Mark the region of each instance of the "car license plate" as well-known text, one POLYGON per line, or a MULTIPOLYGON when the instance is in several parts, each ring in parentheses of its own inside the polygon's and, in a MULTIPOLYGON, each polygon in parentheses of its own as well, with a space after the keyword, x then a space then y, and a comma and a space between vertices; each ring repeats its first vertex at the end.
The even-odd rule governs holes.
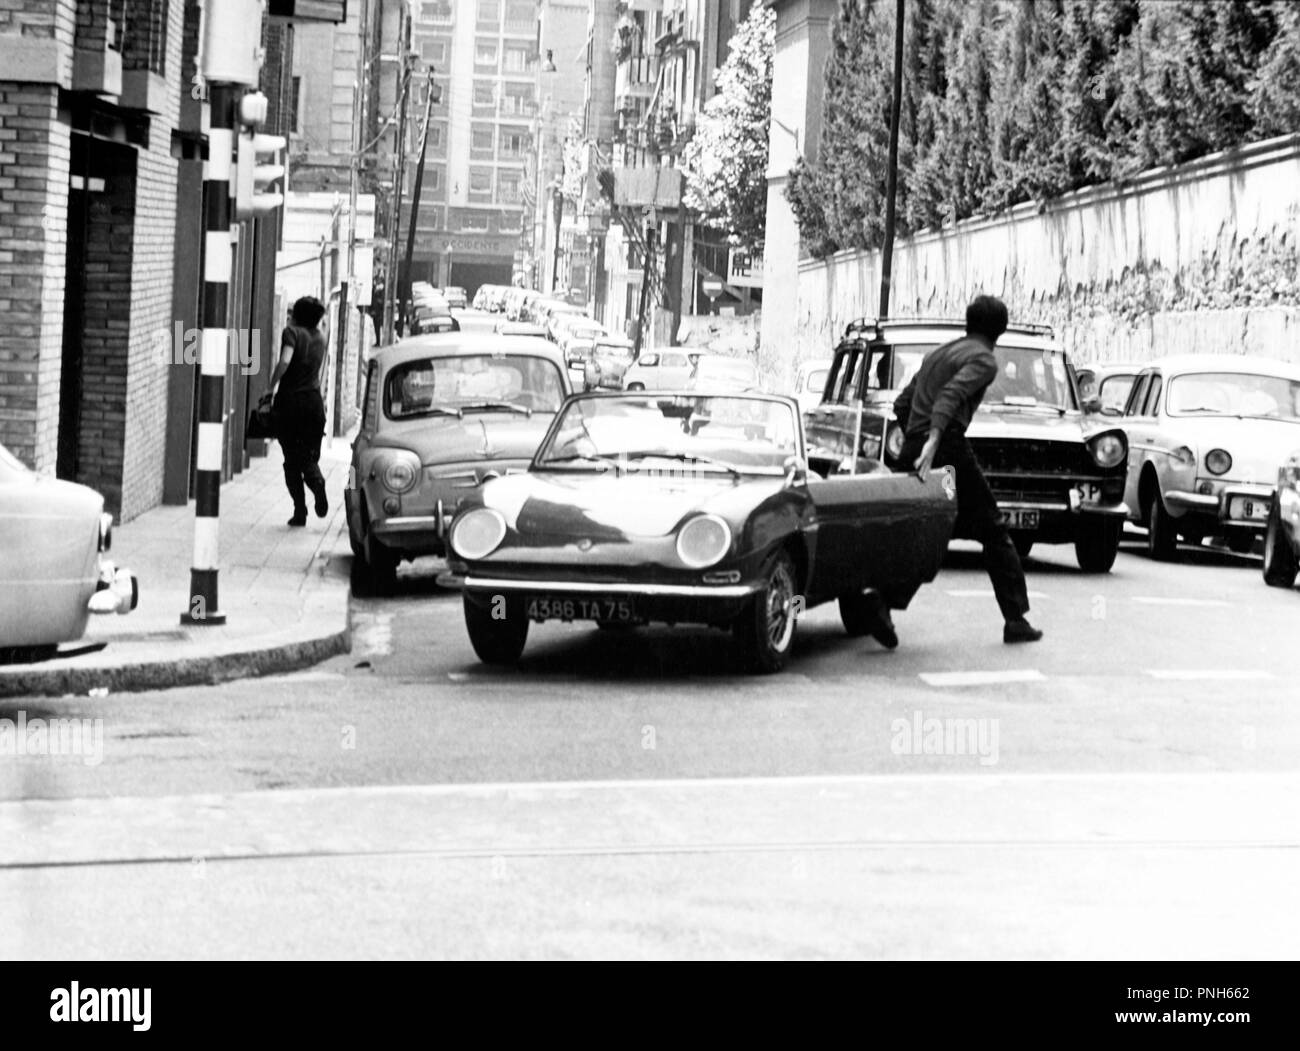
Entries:
POLYGON ((1037 529, 1039 525, 1039 510, 1012 509, 1005 512, 1008 528, 1015 529, 1037 529))
POLYGON ((1101 486, 1097 483, 1079 483, 1074 487, 1080 503, 1095 503, 1101 498, 1101 486))
POLYGON ((1267 520, 1271 509, 1271 501, 1267 498, 1235 497, 1230 500, 1229 511, 1230 519, 1259 520, 1267 520))
POLYGON ((569 621, 574 620, 593 620, 623 623, 637 621, 634 605, 630 600, 600 597, 550 596, 531 596, 525 603, 525 613, 530 619, 539 620, 557 619, 569 621))

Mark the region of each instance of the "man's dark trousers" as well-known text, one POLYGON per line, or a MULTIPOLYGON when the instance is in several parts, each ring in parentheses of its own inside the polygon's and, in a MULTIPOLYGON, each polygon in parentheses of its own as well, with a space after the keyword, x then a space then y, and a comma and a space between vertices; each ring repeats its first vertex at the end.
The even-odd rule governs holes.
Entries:
MULTIPOLYGON (((1019 557, 992 492, 965 435, 945 433, 941 439, 933 463, 934 468, 948 466, 954 468, 957 491, 958 514, 955 532, 960 535, 973 537, 983 545, 985 566, 992 583, 994 592, 1005 621, 1023 620, 1029 610, 1026 581, 1019 557)), ((907 438, 898 457, 901 469, 908 470, 920 455, 924 439, 907 438)))

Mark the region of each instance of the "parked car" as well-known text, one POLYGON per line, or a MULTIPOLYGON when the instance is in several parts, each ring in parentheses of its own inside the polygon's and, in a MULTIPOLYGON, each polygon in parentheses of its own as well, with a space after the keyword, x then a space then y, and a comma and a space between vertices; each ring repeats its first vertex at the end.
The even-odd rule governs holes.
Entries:
MULTIPOLYGON (((1073 543, 1079 567, 1086 572, 1108 572, 1115 561, 1128 508, 1123 501, 1128 446, 1123 430, 1082 414, 1067 357, 1046 326, 1012 325, 994 347, 999 369, 966 433, 1023 558, 1037 543, 1073 543)), ((807 418, 814 459, 826 461, 829 469, 858 473, 887 469, 905 471, 911 467, 897 461, 904 434, 893 418, 892 403, 932 349, 964 334, 964 323, 955 321, 861 319, 850 324, 835 354, 824 400, 807 418)), ((959 522, 957 536, 966 539, 959 522)))
POLYGON ((1075 367, 1075 371, 1081 406, 1085 412, 1117 417, 1122 414, 1134 381, 1142 366, 1132 363, 1107 363, 1075 367))
POLYGON ((524 336, 532 338, 547 339, 545 330, 540 326, 529 323, 497 320, 494 332, 501 335, 518 336, 524 336))
POLYGON ((823 393, 833 360, 828 358, 811 360, 802 364, 797 371, 794 388, 794 394, 800 405, 802 412, 807 413, 821 403, 823 393))
POLYGON ((453 520, 450 535, 452 569, 464 573, 463 606, 469 639, 482 662, 507 665, 520 659, 531 622, 586 620, 607 627, 657 622, 710 625, 735 632, 748 667, 757 672, 778 672, 790 656, 798 616, 806 608, 837 599, 845 628, 852 637, 870 633, 879 599, 901 609, 938 571, 955 517, 955 486, 949 469, 934 471, 923 484, 905 475, 818 477, 808 472, 802 422, 794 399, 760 394, 701 396, 644 393, 582 394, 567 399, 525 474, 498 478, 476 491, 453 520))
POLYGON ((682 349, 672 348, 659 351, 643 353, 629 368, 625 376, 625 387, 628 391, 649 390, 663 391, 686 389, 694 368, 693 355, 682 349))
POLYGON ((437 315, 417 308, 410 322, 410 335, 417 335, 444 332, 458 332, 462 329, 459 320, 449 314, 443 315, 437 315))
POLYGON ((1278 469, 1300 443, 1300 367, 1283 361, 1237 355, 1187 355, 1161 358, 1143 367, 1135 382, 1121 419, 1131 447, 1125 496, 1134 520, 1147 528, 1148 553, 1160 561, 1177 559, 1179 538, 1196 544, 1210 537, 1222 539, 1234 550, 1246 554, 1267 530, 1278 469))
POLYGON ((457 286, 448 286, 443 289, 443 296, 447 301, 450 307, 456 309, 463 309, 468 306, 468 302, 466 292, 464 288, 457 286))
POLYGON ((591 341, 600 336, 606 335, 607 331, 602 324, 584 315, 578 314, 553 314, 547 326, 548 335, 567 353, 569 344, 575 341, 591 341))
POLYGON ((56 653, 58 644, 81 639, 91 613, 128 613, 138 605, 139 583, 129 570, 116 568, 110 558, 112 516, 104 512, 102 496, 85 486, 36 474, 0 445, 0 662, 44 659, 56 653))
POLYGON ((445 553, 446 528, 459 503, 488 478, 525 468, 570 387, 560 356, 549 342, 535 338, 464 332, 455 334, 415 337, 375 352, 368 365, 362 418, 345 491, 345 504, 354 559, 354 585, 361 591, 383 591, 391 585, 401 560, 445 553))
POLYGON ((1266 584, 1276 587, 1290 588, 1294 586, 1300 564, 1300 449, 1294 450, 1279 469, 1276 487, 1272 496, 1264 543, 1263 560, 1263 577, 1266 584))
POLYGON ((761 388, 757 368, 754 363, 744 359, 706 353, 696 356, 692 372, 687 384, 687 390, 720 390, 738 392, 751 391, 758 392, 761 388))
POLYGON ((606 335, 594 339, 591 350, 584 364, 584 390, 604 389, 621 390, 625 376, 634 359, 634 346, 632 341, 615 335, 606 335))
POLYGON ((454 318, 459 323, 460 331, 468 332, 495 333, 500 319, 491 313, 473 308, 466 308, 455 311, 454 318))

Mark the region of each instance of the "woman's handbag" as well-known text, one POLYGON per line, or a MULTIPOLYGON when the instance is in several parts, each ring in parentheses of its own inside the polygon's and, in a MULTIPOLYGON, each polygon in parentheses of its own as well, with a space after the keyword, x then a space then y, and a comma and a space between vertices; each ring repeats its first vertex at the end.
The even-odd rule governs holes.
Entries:
POLYGON ((255 408, 251 411, 246 425, 245 436, 245 441, 271 439, 275 437, 275 429, 272 405, 272 394, 266 393, 259 401, 255 408))

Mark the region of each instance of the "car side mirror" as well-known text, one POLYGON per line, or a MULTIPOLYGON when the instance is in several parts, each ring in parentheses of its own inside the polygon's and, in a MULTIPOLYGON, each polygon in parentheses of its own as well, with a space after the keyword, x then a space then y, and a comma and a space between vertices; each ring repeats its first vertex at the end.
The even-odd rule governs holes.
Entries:
POLYGON ((790 456, 784 461, 785 479, 784 483, 786 487, 796 487, 806 484, 808 477, 808 464, 797 456, 790 456))
POLYGON ((1089 414, 1095 414, 1103 412, 1100 398, 1096 396, 1091 396, 1083 400, 1082 405, 1082 411, 1089 414))

